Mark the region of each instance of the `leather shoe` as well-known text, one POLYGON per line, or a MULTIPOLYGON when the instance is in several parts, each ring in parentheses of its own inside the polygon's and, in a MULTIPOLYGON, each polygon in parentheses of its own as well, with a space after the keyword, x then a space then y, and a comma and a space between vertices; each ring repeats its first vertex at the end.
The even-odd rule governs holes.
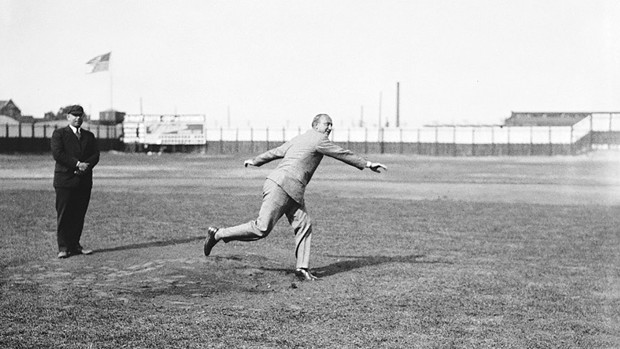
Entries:
POLYGON ((301 280, 304 281, 313 281, 318 280, 318 278, 312 274, 311 274, 309 270, 305 268, 297 268, 295 272, 296 277, 301 280))
POLYGON ((218 240, 216 240, 215 235, 219 229, 220 228, 213 227, 209 227, 207 231, 207 236, 204 243, 204 254, 205 256, 209 256, 213 247, 217 244, 218 240))
POLYGON ((58 257, 60 259, 64 259, 69 257, 70 256, 68 252, 66 251, 60 251, 59 250, 57 258, 58 257))
POLYGON ((74 254, 78 254, 89 255, 93 253, 93 250, 89 249, 86 249, 80 248, 75 251, 71 253, 74 254))

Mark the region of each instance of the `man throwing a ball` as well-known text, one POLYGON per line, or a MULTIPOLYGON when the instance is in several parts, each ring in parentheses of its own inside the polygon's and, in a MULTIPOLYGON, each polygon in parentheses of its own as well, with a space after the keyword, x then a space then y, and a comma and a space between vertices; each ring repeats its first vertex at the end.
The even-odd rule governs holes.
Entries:
POLYGON ((324 156, 328 156, 360 169, 369 168, 375 172, 379 172, 382 168, 387 170, 386 166, 379 163, 371 162, 333 143, 328 137, 332 129, 332 120, 328 114, 317 114, 312 121, 312 129, 277 147, 244 162, 245 166, 259 166, 277 159, 282 159, 277 168, 268 175, 263 186, 263 199, 258 218, 249 222, 235 226, 225 228, 209 227, 204 244, 204 256, 209 256, 214 246, 221 240, 225 242, 234 241, 255 241, 266 237, 271 231, 281 217, 285 214, 295 233, 296 276, 303 280, 315 280, 309 269, 309 263, 312 229, 312 222, 307 213, 304 201, 304 193, 306 187, 324 156))

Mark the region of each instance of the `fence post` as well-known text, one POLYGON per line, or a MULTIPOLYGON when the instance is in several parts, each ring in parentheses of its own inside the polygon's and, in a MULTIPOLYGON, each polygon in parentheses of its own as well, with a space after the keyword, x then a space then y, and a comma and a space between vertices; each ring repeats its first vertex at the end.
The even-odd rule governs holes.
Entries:
POLYGON ((571 155, 575 155, 574 152, 574 147, 573 143, 574 135, 574 125, 571 125, 570 130, 570 140, 569 144, 570 148, 569 150, 571 155))
POLYGON ((507 155, 509 156, 511 155, 511 151, 510 134, 510 127, 507 127, 507 155))
POLYGON ((590 131, 589 144, 589 151, 592 151, 593 149, 593 116, 591 113, 590 118, 590 131))
POLYGON ((417 152, 419 156, 421 153, 421 149, 420 132, 420 128, 418 128, 417 131, 417 152))
POLYGON ((239 129, 237 126, 236 131, 235 148, 235 152, 238 153, 239 153, 239 129))
POLYGON ((365 137, 364 144, 365 154, 369 153, 368 152, 368 128, 365 128, 365 137))
POLYGON ((253 133, 254 135, 253 128, 254 127, 251 127, 250 130, 250 137, 251 153, 254 153, 254 140, 253 133))
POLYGON ((494 133, 495 127, 491 126, 491 156, 495 156, 495 148, 494 133))
POLYGON ((476 143, 475 142, 475 132, 476 128, 474 127, 472 127, 472 156, 476 156, 476 151, 475 147, 476 143))
POLYGON ((456 135, 457 129, 456 125, 453 125, 453 145, 452 143, 453 149, 453 156, 456 157, 457 155, 457 150, 456 135))
POLYGON ((609 113, 609 131, 607 139, 607 149, 611 149, 612 147, 612 136, 611 138, 612 132, 612 113, 609 113))
POLYGON ((533 126, 530 126, 530 156, 532 156, 534 152, 533 151, 533 126))
POLYGON ((378 133, 379 139, 380 153, 383 154, 384 154, 384 128, 380 127, 379 128, 379 135, 378 133))
POLYGON ((553 154, 552 134, 552 128, 553 127, 549 126, 549 155, 552 156, 553 154))
POLYGON ((17 145, 18 143, 18 147, 17 151, 23 151, 24 145, 23 147, 24 142, 22 138, 22 124, 20 121, 18 124, 18 140, 17 145))
POLYGON ((435 148, 434 155, 437 156, 438 156, 438 128, 439 127, 435 126, 435 148))
POLYGON ((35 139, 35 126, 34 121, 31 125, 31 140, 30 149, 31 151, 37 149, 38 147, 34 144, 36 144, 35 139))
POLYGON ((348 130, 347 135, 347 149, 350 149, 350 136, 351 138, 350 134, 351 132, 350 128, 346 129, 348 130))
POLYGON ((220 127, 220 154, 223 154, 223 127, 220 127))

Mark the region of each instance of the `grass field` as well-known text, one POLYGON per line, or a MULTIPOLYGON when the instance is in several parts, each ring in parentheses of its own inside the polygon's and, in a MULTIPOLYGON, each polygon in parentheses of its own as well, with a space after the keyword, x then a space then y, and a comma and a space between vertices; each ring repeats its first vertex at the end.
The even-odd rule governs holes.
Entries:
POLYGON ((294 279, 293 232, 283 219, 269 237, 258 242, 218 244, 209 258, 202 256, 202 241, 207 225, 231 225, 254 219, 260 205, 262 180, 276 163, 249 169, 242 168, 244 156, 208 156, 173 154, 155 155, 104 153, 95 174, 95 184, 81 244, 96 251, 93 255, 56 260, 54 194, 51 184, 53 162, 50 155, 0 155, 0 348, 620 348, 620 160, 594 156, 539 158, 435 158, 389 155, 370 156, 390 167, 382 175, 356 169, 326 158, 307 189, 307 207, 315 222, 311 265, 321 281, 301 283, 294 279))

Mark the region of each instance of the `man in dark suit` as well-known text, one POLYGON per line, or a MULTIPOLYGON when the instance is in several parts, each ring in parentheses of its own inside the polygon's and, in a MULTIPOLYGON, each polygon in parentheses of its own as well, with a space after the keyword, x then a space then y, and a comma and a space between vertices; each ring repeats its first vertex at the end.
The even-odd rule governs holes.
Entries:
POLYGON ((51 140, 51 149, 55 164, 53 184, 56 194, 57 228, 58 258, 66 258, 72 255, 81 254, 91 254, 92 250, 83 249, 80 243, 85 217, 91 196, 93 169, 98 162, 100 155, 94 134, 81 128, 84 116, 84 109, 78 105, 73 105, 68 108, 66 117, 69 123, 67 127, 56 129, 53 133, 51 140))
POLYGON ((257 219, 234 227, 223 228, 209 227, 204 245, 204 256, 209 256, 212 249, 218 241, 252 241, 264 238, 269 234, 279 219, 285 214, 295 233, 296 247, 295 251, 296 261, 296 275, 302 280, 313 280, 317 278, 309 272, 309 262, 312 227, 312 223, 307 213, 304 201, 304 193, 307 186, 324 155, 334 158, 359 169, 369 168, 375 172, 380 172, 380 168, 387 169, 383 164, 371 162, 331 142, 328 137, 332 129, 332 119, 326 114, 319 114, 313 119, 312 129, 277 147, 244 162, 245 166, 260 166, 273 160, 282 159, 276 169, 268 175, 263 187, 263 202, 257 219))

